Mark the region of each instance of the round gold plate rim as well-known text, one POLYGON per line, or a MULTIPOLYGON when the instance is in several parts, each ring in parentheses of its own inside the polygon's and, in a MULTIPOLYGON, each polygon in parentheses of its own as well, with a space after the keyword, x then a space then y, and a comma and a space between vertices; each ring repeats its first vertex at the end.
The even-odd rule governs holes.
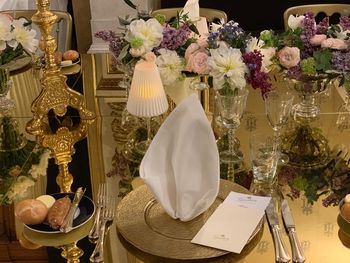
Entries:
MULTIPOLYGON (((151 255, 158 257, 179 260, 200 260, 220 257, 231 253, 231 252, 210 247, 202 246, 192 243, 187 240, 171 238, 153 231, 147 224, 145 218, 145 209, 148 203, 151 202, 154 197, 145 184, 130 193, 119 203, 117 210, 116 222, 117 232, 131 245, 140 250, 151 255), (142 195, 142 200, 138 200, 139 202, 133 208, 129 203, 137 200, 132 200, 139 195, 142 195)), ((241 186, 225 180, 221 180, 220 185, 220 191, 218 197, 223 200, 224 200, 230 191, 235 191, 243 193, 250 193, 248 190, 241 186)), ((245 246, 248 246, 250 243, 258 234, 263 227, 264 218, 262 218, 258 226, 245 246)))

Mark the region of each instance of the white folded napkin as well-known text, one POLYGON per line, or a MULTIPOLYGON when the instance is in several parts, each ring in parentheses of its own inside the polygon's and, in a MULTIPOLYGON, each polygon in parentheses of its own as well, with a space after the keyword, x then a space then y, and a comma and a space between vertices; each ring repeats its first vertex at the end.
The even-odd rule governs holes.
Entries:
POLYGON ((219 190, 220 171, 218 150, 213 132, 211 127, 196 94, 193 94, 182 101, 167 118, 159 129, 141 163, 140 170, 140 176, 153 193, 156 199, 168 214, 174 219, 178 218, 183 221, 189 221, 202 213, 214 202, 219 190))
POLYGON ((188 18, 192 21, 196 21, 200 18, 199 13, 199 0, 187 0, 187 1, 183 9, 183 13, 186 14, 186 13, 188 14, 188 18))

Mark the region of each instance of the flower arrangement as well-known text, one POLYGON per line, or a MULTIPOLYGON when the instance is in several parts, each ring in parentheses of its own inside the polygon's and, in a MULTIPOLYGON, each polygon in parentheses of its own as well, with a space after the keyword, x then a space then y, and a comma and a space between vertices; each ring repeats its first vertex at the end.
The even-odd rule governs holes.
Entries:
POLYGON ((271 63, 271 58, 275 53, 275 47, 266 47, 263 41, 253 37, 242 29, 235 21, 230 21, 220 27, 215 26, 216 30, 211 32, 208 37, 208 46, 210 54, 208 59, 209 69, 209 73, 213 78, 214 89, 219 89, 223 92, 229 92, 236 88, 242 89, 246 86, 247 82, 255 89, 260 87, 262 95, 270 90, 271 86, 268 75, 269 67, 271 63))
POLYGON ((39 42, 35 37, 37 32, 29 27, 30 24, 25 18, 15 19, 8 15, 4 14, 0 14, 0 65, 6 64, 15 58, 22 55, 25 51, 29 55, 36 52, 39 42))
POLYGON ((277 48, 276 56, 273 59, 274 65, 285 72, 289 78, 297 80, 324 78, 325 75, 329 79, 337 77, 343 73, 350 70, 350 18, 347 16, 341 16, 338 24, 330 25, 328 16, 320 22, 316 24, 315 16, 310 12, 302 16, 295 16, 291 15, 288 20, 289 30, 280 34, 277 34, 271 30, 261 32, 260 39, 264 41, 266 47, 273 47, 277 48))
MULTIPOLYGON (((197 30, 193 23, 189 20, 187 14, 178 14, 177 19, 167 24, 163 16, 158 16, 155 18, 142 18, 133 20, 126 27, 126 31, 119 34, 112 31, 100 31, 95 34, 96 37, 108 42, 112 58, 112 62, 117 68, 121 65, 128 65, 132 66, 141 59, 149 61, 154 61, 157 63, 164 85, 170 85, 182 77, 182 73, 186 66, 184 57, 187 49, 192 43, 196 42, 196 38, 197 30)), ((195 62, 193 64, 195 68, 195 62)))
POLYGON ((233 20, 219 26, 211 27, 215 30, 208 35, 199 35, 195 26, 188 18, 187 14, 180 13, 173 22, 166 23, 164 17, 159 15, 154 18, 144 18, 132 20, 126 27, 126 32, 119 34, 112 31, 98 31, 95 36, 109 42, 109 47, 113 56, 112 61, 117 68, 121 65, 134 65, 139 59, 154 60, 158 66, 163 83, 169 86, 188 75, 210 75, 213 79, 214 88, 229 91, 235 88, 244 88, 248 82, 255 89, 260 87, 262 95, 270 90, 271 85, 269 81, 268 73, 271 62, 271 58, 275 53, 275 47, 265 47, 263 42, 245 32, 233 20))

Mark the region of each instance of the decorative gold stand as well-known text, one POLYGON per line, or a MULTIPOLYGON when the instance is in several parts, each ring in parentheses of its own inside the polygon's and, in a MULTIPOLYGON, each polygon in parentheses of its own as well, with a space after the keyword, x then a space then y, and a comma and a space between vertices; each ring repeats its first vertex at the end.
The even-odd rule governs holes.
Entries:
MULTIPOLYGON (((33 119, 28 122, 26 128, 27 132, 36 136, 37 141, 45 147, 50 148, 59 168, 59 173, 56 180, 61 192, 71 192, 71 186, 73 182, 73 178, 68 169, 68 165, 72 160, 72 156, 74 153, 74 144, 78 141, 86 137, 88 126, 94 121, 95 117, 94 113, 86 109, 83 96, 79 93, 69 88, 66 83, 67 77, 61 73, 60 68, 56 63, 54 57, 54 53, 57 47, 55 39, 51 34, 53 26, 58 17, 49 10, 50 4, 50 0, 37 0, 37 4, 38 12, 32 17, 32 21, 40 28, 41 33, 40 48, 45 52, 45 65, 41 81, 42 91, 32 104, 33 119), (72 119, 66 115, 68 107, 75 109, 79 114, 79 123, 74 125, 72 119), (51 129, 49 121, 51 116, 57 119, 62 119, 56 132, 51 129)), ((63 247, 62 256, 67 259, 67 262, 79 262, 79 259, 84 252, 76 246, 76 241, 63 247)))

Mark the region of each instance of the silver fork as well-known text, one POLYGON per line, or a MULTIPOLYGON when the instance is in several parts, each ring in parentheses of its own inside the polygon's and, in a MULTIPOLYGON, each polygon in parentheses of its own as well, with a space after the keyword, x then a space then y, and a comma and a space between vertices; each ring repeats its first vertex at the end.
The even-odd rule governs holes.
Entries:
POLYGON ((116 203, 115 198, 111 197, 109 197, 106 202, 106 206, 103 211, 103 215, 102 219, 101 230, 97 243, 93 252, 90 257, 90 262, 91 262, 95 263, 104 262, 104 242, 106 234, 108 230, 106 227, 112 223, 115 216, 115 207, 116 203))
POLYGON ((88 237, 90 242, 92 243, 96 243, 100 235, 100 231, 101 227, 100 228, 101 220, 101 216, 103 207, 105 207, 106 200, 107 196, 107 188, 105 183, 103 183, 99 185, 99 187, 97 199, 97 207, 96 214, 95 216, 93 225, 89 233, 88 237))

